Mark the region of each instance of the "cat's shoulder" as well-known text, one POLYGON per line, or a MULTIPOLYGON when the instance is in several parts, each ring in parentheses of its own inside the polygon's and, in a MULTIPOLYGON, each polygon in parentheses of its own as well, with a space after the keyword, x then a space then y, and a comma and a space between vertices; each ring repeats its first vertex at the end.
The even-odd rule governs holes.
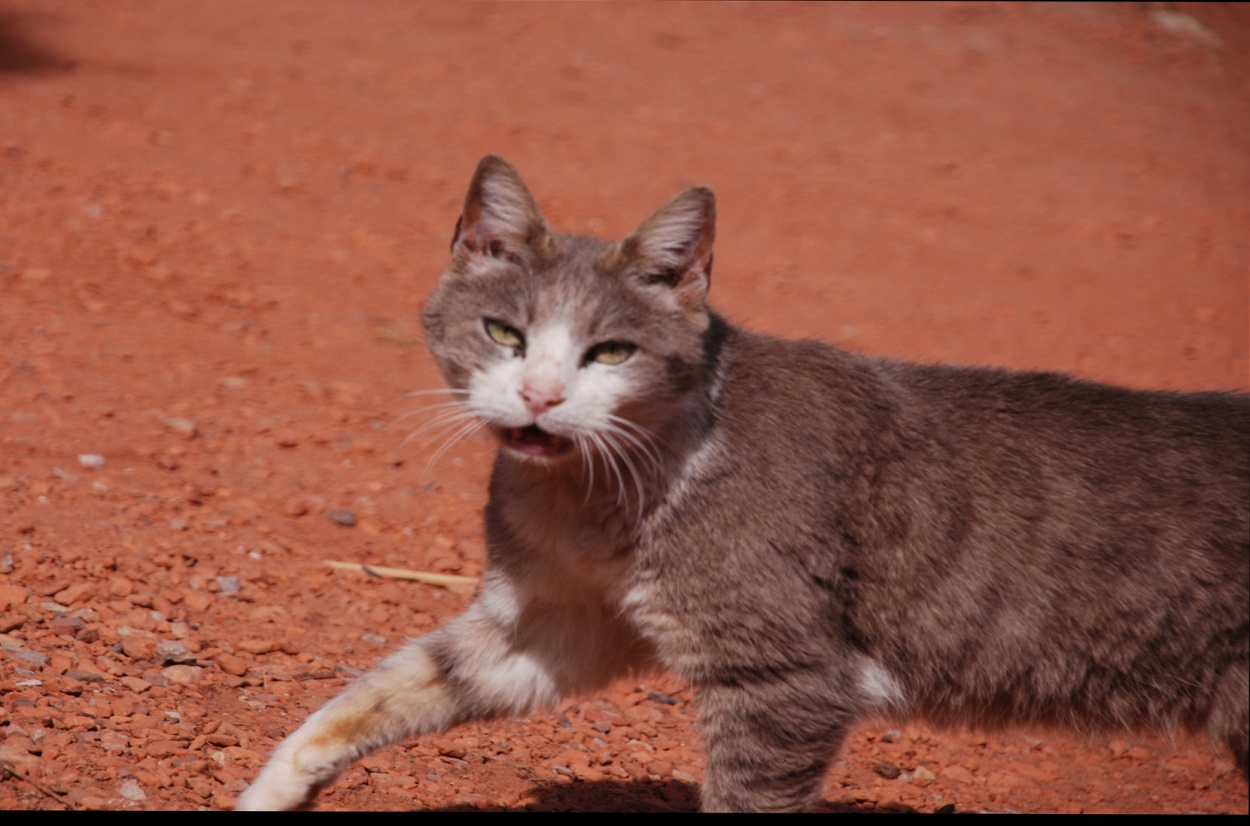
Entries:
POLYGON ((827 392, 891 383, 892 379, 881 368, 882 360, 868 357, 814 338, 785 338, 750 331, 726 325, 720 374, 743 393, 811 396, 817 390, 821 396, 827 392))

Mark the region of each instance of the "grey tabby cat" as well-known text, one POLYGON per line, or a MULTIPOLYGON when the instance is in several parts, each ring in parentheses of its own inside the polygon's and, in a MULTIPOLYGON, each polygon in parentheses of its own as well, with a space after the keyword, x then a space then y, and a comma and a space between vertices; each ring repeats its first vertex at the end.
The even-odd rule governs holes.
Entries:
POLYGON ((284 742, 239 802, 241 809, 284 809, 305 805, 352 761, 383 745, 478 719, 530 713, 639 668, 672 668, 696 686, 709 760, 700 799, 707 810, 801 810, 818 799, 824 773, 856 720, 877 713, 959 725, 1060 724, 1086 729, 1154 727, 1205 730, 1247 771, 1250 536, 1250 395, 1138 392, 1048 374, 910 364, 863 357, 817 342, 780 340, 735 329, 706 305, 714 232, 714 193, 700 186, 679 194, 619 244, 552 233, 514 168, 489 156, 476 168, 452 245, 453 258, 422 314, 429 342, 457 403, 447 424, 488 429, 500 442, 485 517, 490 569, 480 594, 466 613, 400 651, 337 697, 284 742))

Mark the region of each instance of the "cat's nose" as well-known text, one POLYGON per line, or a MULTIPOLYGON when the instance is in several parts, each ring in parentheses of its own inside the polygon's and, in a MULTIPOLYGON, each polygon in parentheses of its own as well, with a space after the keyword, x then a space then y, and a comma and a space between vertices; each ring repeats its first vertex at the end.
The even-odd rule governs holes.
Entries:
POLYGON ((533 389, 527 386, 521 389, 519 393, 527 409, 534 415, 538 415, 559 405, 565 401, 562 388, 533 389))

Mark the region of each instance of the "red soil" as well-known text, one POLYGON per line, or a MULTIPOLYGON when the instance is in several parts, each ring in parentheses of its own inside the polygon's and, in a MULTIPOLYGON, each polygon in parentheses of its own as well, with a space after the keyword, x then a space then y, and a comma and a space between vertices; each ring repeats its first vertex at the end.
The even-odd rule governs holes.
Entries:
MULTIPOLYGON (((1053 369, 1139 387, 1246 389, 1250 322, 1250 14, 1242 4, 897 5, 308 3, 303 0, 7 0, 0 13, 0 762, 0 808, 227 808, 281 736, 385 652, 462 610, 470 595, 328 568, 326 558, 474 575, 484 564, 479 517, 491 445, 461 442, 422 474, 439 443, 419 437, 402 447, 416 404, 405 392, 439 385, 415 316, 444 262, 469 172, 483 153, 504 154, 523 172, 554 226, 620 236, 683 186, 707 182, 719 193, 716 305, 744 326, 903 358, 1053 369)), ((578 700, 527 721, 484 723, 381 752, 353 767, 319 802, 323 809, 693 809, 703 765, 690 691, 664 675, 578 700)), ((1209 744, 1127 733, 1082 737, 1045 731, 939 732, 884 723, 861 728, 829 777, 825 796, 833 810, 1247 812, 1247 784, 1209 744)))

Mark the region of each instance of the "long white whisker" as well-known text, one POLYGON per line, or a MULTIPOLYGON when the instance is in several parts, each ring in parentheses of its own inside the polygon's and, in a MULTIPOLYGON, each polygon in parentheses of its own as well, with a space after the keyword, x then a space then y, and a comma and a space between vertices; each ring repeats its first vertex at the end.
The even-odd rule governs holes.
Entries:
POLYGON ((467 396, 471 394, 470 389, 448 388, 438 388, 436 389, 430 389, 411 391, 403 394, 403 398, 407 398, 425 395, 440 394, 460 395, 467 396))
POLYGON ((434 453, 421 469, 420 481, 425 481, 425 475, 436 462, 456 443, 482 426, 482 422, 474 420, 467 422, 445 439, 441 446, 434 453))
POLYGON ((591 434, 596 446, 597 453, 604 463, 605 485, 610 488, 611 479, 614 475, 617 481, 616 485, 618 493, 618 506, 620 501, 620 492, 623 485, 614 453, 614 446, 607 441, 602 433, 596 432, 591 434))
MULTIPOLYGON (((641 513, 644 497, 642 480, 637 468, 631 459, 627 450, 621 450, 618 457, 624 462, 626 467, 633 478, 637 495, 637 508, 639 513, 641 513)), ((628 437, 628 433, 622 430, 614 431, 613 435, 620 437, 628 437)))
POLYGON ((583 501, 583 506, 589 503, 590 498, 594 485, 594 470, 593 466, 595 458, 594 452, 588 444, 588 440, 583 434, 575 434, 573 439, 580 456, 587 469, 588 480, 583 501))
MULTIPOLYGON (((662 472, 662 460, 654 443, 654 439, 650 433, 635 423, 619 417, 612 417, 611 430, 622 446, 632 446, 636 451, 639 462, 645 461, 642 468, 651 472, 646 476, 648 480, 658 478, 662 472), (629 425, 632 430, 626 429, 623 425, 629 425)), ((635 467, 636 478, 643 476, 635 467)))
POLYGON ((624 500, 624 481, 619 467, 614 449, 615 445, 608 442, 606 432, 597 432, 592 434, 600 448, 600 452, 605 460, 606 470, 611 471, 617 482, 617 507, 621 505, 624 500))
POLYGON ((424 433, 441 428, 452 426, 466 420, 476 420, 477 416, 474 412, 467 410, 445 413, 437 418, 415 429, 401 442, 399 449, 405 447, 411 440, 424 433))
POLYGON ((464 401, 450 401, 420 407, 414 410, 399 416, 386 425, 388 429, 411 417, 431 411, 454 408, 461 409, 468 409, 464 401))
POLYGON ((649 460, 657 470, 663 465, 662 459, 655 443, 655 437, 646 429, 637 423, 625 418, 609 414, 608 421, 642 451, 646 453, 649 460))
POLYGON ((649 464, 654 470, 658 471, 660 467, 660 460, 658 456, 651 447, 629 432, 622 429, 613 429, 613 432, 617 439, 629 443, 623 447, 631 446, 637 449, 640 459, 646 459, 649 464))
POLYGON ((451 435, 435 453, 426 464, 419 478, 419 484, 423 482, 426 474, 442 455, 456 443, 486 425, 479 419, 474 419, 461 427, 451 435))
POLYGON ((622 446, 628 446, 635 450, 641 459, 645 459, 648 465, 658 474, 664 464, 656 447, 654 437, 639 425, 629 420, 613 415, 609 421, 611 431, 622 441, 622 446))
POLYGON ((435 420, 431 421, 412 431, 408 438, 412 438, 430 431, 458 425, 462 422, 474 420, 478 418, 472 411, 461 411, 452 413, 446 413, 435 420))

